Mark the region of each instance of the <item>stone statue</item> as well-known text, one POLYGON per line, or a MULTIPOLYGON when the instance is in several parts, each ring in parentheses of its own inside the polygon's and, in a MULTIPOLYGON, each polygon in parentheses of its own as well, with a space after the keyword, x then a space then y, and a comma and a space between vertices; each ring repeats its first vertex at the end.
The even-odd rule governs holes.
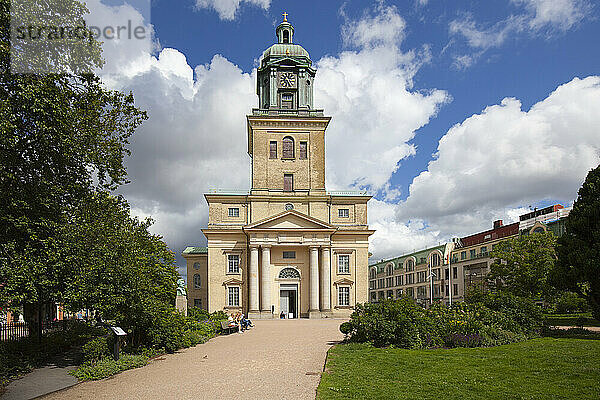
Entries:
POLYGON ((177 282, 177 296, 186 296, 186 285, 184 279, 180 278, 179 278, 177 282))

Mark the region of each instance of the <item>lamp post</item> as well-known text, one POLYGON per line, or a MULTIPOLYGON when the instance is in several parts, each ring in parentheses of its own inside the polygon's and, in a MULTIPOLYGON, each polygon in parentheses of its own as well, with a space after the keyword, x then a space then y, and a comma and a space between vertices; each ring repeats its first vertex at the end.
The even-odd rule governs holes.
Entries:
POLYGON ((434 304, 433 303, 433 296, 434 280, 433 278, 437 275, 434 273, 433 272, 431 264, 429 262, 428 267, 429 271, 429 275, 428 277, 430 281, 430 305, 434 304))

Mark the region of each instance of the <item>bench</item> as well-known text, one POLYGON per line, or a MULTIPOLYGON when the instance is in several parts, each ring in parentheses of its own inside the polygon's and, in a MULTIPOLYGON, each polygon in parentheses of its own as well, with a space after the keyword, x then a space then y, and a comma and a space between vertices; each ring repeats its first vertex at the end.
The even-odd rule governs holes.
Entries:
POLYGON ((235 332, 239 329, 238 325, 233 326, 229 326, 229 321, 225 320, 222 320, 221 323, 221 329, 225 332, 230 333, 235 332))

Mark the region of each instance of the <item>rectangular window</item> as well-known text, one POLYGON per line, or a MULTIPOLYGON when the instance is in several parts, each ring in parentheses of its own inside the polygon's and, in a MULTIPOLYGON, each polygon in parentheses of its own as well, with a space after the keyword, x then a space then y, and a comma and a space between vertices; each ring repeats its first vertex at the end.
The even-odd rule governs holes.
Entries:
POLYGON ((200 274, 194 274, 193 278, 194 288, 195 289, 201 289, 201 278, 200 274))
POLYGON ((387 298, 389 299, 393 299, 393 290, 388 290, 387 293, 387 298))
POLYGON ((453 279, 457 279, 458 277, 458 269, 457 267, 453 267, 453 279))
POLYGON ((283 259, 295 259, 296 257, 296 252, 294 251, 283 251, 283 259))
POLYGON ((383 291, 379 291, 378 294, 378 299, 381 299, 379 300, 383 299, 384 295, 384 292, 383 291))
POLYGON ((338 288, 338 305, 341 306, 349 306, 350 304, 350 288, 346 286, 342 286, 338 288))
POLYGON ((487 253, 487 246, 483 246, 482 245, 481 250, 482 255, 486 255, 487 253))
POLYGON ((440 285, 434 285, 434 297, 440 297, 440 285))
POLYGON ((228 216, 231 217, 239 217, 239 208, 229 208, 228 211, 228 216))
POLYGON ((388 277, 390 278, 386 278, 386 287, 393 287, 394 285, 394 281, 393 277, 388 277))
POLYGON ((270 145, 269 149, 270 159, 276 159, 277 157, 277 141, 270 141, 270 145))
POLYGON ((445 280, 449 280, 449 270, 447 267, 445 270, 445 280))
POLYGON ((240 270, 239 269, 239 255, 228 255, 228 267, 227 272, 230 274, 239 274, 240 270))
POLYGON ((237 285, 232 287, 228 287, 228 306, 233 307, 239 307, 240 303, 239 301, 240 295, 240 289, 237 285))
POLYGON ((457 297, 458 293, 458 284, 453 284, 453 295, 456 295, 457 297))
POLYGON ((284 191, 293 191, 293 174, 284 174, 284 191))
POLYGON ((307 159, 307 142, 303 141, 299 142, 299 159, 307 159))
POLYGON ((400 276, 396 276, 396 286, 402 286, 404 284, 403 281, 403 275, 398 275, 400 276))
POLYGON ((441 279, 441 269, 439 268, 433 270, 434 275, 433 280, 436 281, 441 279))
POLYGON ((470 252, 470 258, 475 258, 476 256, 476 251, 475 249, 471 249, 470 252))
POLYGON ((461 251, 460 256, 461 260, 465 260, 466 258, 466 251, 461 251))
POLYGON ((417 288, 417 294, 418 298, 422 298, 426 296, 426 286, 420 286, 418 287, 417 288))
POLYGON ((339 217, 342 218, 349 218, 349 209, 339 209, 338 212, 339 217))
POLYGON ((202 299, 194 299, 194 307, 198 308, 202 308, 202 299))
POLYGON ((349 263, 350 256, 346 254, 344 255, 338 255, 338 274, 349 274, 350 272, 350 261, 349 263))
POLYGON ((404 277, 406 277, 406 282, 407 286, 409 284, 413 284, 414 282, 414 274, 408 274, 404 277))
POLYGON ((378 280, 378 289, 380 289, 384 287, 384 282, 385 282, 383 278, 382 278, 378 280))
POLYGON ((422 272, 417 272, 417 283, 420 283, 425 282, 426 278, 426 274, 425 271, 420 271, 422 272))
POLYGON ((403 293, 402 289, 397 289, 396 292, 396 298, 400 298, 401 297, 403 293))
POLYGON ((414 288, 412 287, 408 287, 410 288, 406 288, 406 295, 411 298, 414 298, 414 288))

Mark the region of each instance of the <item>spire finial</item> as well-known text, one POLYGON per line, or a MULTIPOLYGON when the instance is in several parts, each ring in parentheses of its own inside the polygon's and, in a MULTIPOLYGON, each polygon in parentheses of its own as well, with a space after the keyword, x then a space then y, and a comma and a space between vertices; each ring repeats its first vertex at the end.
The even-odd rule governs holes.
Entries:
POLYGON ((283 22, 287 22, 287 16, 290 15, 286 12, 285 12, 282 14, 284 18, 283 22))

